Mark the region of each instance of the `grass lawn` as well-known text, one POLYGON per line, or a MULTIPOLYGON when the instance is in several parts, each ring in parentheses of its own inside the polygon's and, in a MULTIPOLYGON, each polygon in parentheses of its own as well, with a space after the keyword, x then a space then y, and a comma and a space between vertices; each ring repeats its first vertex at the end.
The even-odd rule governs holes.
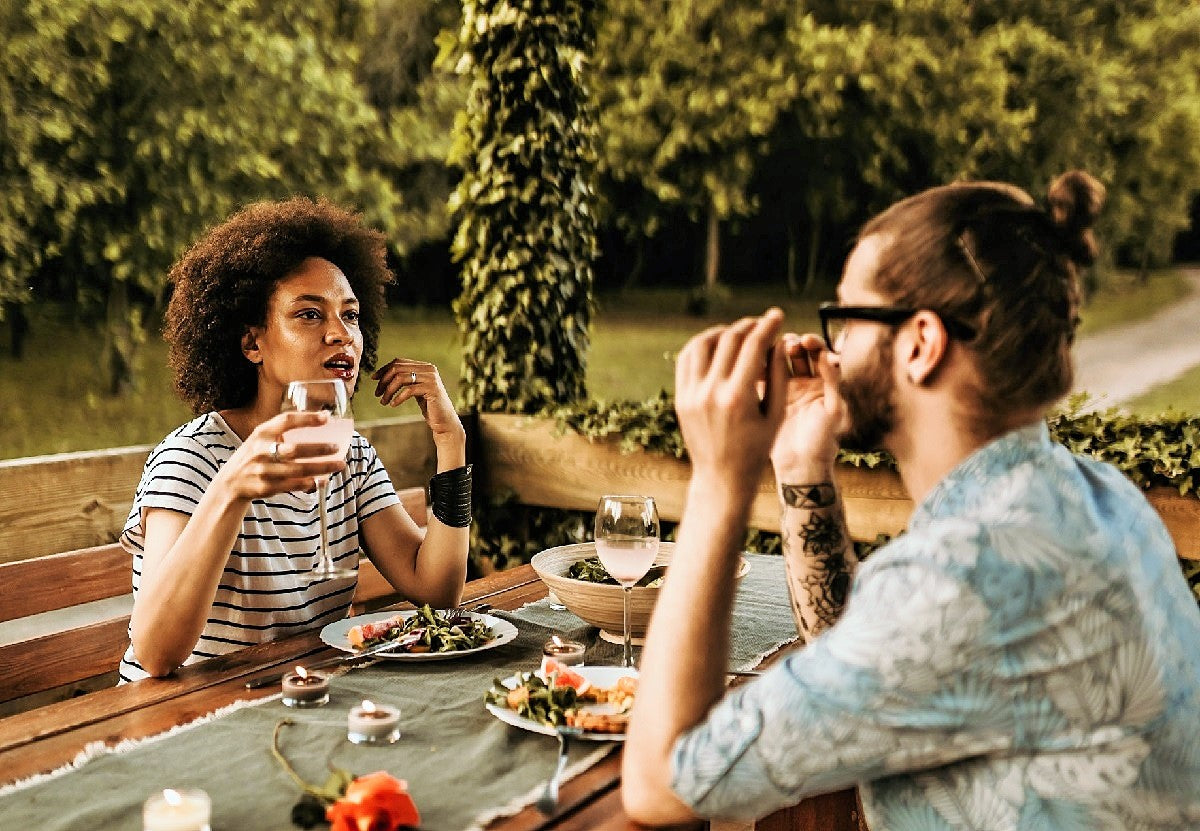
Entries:
POLYGON ((1081 312, 1079 336, 1084 337, 1102 331, 1111 326, 1141 319, 1185 296, 1189 290, 1189 284, 1180 271, 1170 269, 1153 271, 1144 284, 1138 281, 1133 274, 1120 273, 1111 277, 1107 280, 1104 292, 1090 299, 1081 312))
MULTIPOLYGON (((1146 285, 1140 285, 1131 277, 1124 280, 1114 280, 1109 290, 1084 312, 1080 331, 1084 336, 1122 322, 1144 318, 1155 310, 1173 302, 1187 293, 1188 285, 1180 271, 1154 272, 1146 285)), ((1172 381, 1154 388, 1140 396, 1121 405, 1121 409, 1146 417, 1151 417, 1173 410, 1179 413, 1200 414, 1200 367, 1196 367, 1172 381)))
MULTIPOLYGON (((154 443, 191 416, 175 397, 165 363, 166 347, 156 334, 142 348, 140 389, 125 401, 104 396, 96 356, 100 354, 101 337, 45 310, 34 322, 22 362, 0 353, 0 458, 154 443)), ((758 312, 775 302, 785 309, 789 329, 816 332, 816 300, 789 300, 781 289, 738 289, 716 302, 704 317, 684 313, 685 292, 678 290, 635 290, 598 297, 589 362, 589 392, 600 399, 643 399, 673 386, 673 357, 691 335, 708 326, 758 312)), ((381 335, 380 357, 384 360, 400 354, 437 362, 452 395, 456 393, 459 370, 458 331, 448 310, 394 309, 381 335)), ((1110 295, 1097 297, 1084 312, 1084 332, 1094 332, 1113 323, 1144 316, 1180 297, 1187 287, 1182 279, 1165 274, 1141 289, 1124 287, 1110 295)), ((367 382, 355 402, 355 416, 362 421, 418 411, 411 402, 396 410, 382 407, 367 394, 373 387, 367 382)))

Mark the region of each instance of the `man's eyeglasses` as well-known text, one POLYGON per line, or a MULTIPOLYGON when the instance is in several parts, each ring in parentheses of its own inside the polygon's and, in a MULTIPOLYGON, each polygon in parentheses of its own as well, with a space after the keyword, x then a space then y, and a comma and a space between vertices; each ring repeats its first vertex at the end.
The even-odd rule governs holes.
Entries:
MULTIPOLYGON (((826 302, 821 304, 818 310, 826 346, 832 352, 837 353, 837 345, 849 322, 853 320, 862 320, 876 322, 891 326, 900 325, 917 313, 920 309, 896 306, 844 306, 834 302, 826 302)), ((948 334, 954 338, 966 341, 972 340, 976 334, 973 328, 953 318, 938 314, 948 334)))

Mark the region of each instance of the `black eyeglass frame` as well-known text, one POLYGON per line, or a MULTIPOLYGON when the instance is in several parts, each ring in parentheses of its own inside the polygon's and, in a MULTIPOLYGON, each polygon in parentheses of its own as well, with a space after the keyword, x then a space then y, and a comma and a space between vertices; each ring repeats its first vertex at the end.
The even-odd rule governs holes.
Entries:
MULTIPOLYGON (((829 321, 834 320, 862 320, 880 323, 891 326, 898 326, 916 314, 922 309, 900 306, 865 306, 843 305, 832 301, 820 303, 818 311, 825 343, 830 352, 838 353, 829 331, 829 321)), ((949 335, 953 338, 964 341, 969 341, 975 339, 976 333, 972 327, 958 320, 935 311, 949 335)))

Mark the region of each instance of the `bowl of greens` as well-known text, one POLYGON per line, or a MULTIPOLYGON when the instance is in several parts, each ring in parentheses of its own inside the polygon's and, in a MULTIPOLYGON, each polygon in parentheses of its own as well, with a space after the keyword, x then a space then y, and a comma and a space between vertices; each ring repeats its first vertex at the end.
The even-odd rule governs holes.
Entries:
MULTIPOLYGON (((599 628, 601 637, 614 643, 622 643, 623 619, 622 589, 599 562, 593 541, 554 547, 540 552, 532 557, 531 564, 541 580, 570 611, 588 623, 599 628)), ((636 641, 644 637, 664 576, 675 550, 675 542, 662 542, 653 566, 632 590, 630 606, 631 634, 636 641)), ((749 568, 749 564, 743 556, 737 575, 739 579, 749 568)))

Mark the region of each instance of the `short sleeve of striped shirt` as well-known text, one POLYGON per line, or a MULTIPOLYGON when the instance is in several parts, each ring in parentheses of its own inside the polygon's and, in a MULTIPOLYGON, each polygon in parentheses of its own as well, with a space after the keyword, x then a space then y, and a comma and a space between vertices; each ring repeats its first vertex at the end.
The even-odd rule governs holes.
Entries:
POLYGON ((141 551, 144 541, 144 529, 142 525, 142 511, 151 508, 162 508, 191 515, 225 459, 236 449, 227 433, 206 414, 178 428, 157 445, 147 459, 121 539, 128 551, 141 551))
POLYGON ((354 490, 357 501, 357 513, 359 524, 375 513, 401 502, 388 475, 373 446, 362 436, 355 432, 348 459, 348 465, 355 485, 354 490))

